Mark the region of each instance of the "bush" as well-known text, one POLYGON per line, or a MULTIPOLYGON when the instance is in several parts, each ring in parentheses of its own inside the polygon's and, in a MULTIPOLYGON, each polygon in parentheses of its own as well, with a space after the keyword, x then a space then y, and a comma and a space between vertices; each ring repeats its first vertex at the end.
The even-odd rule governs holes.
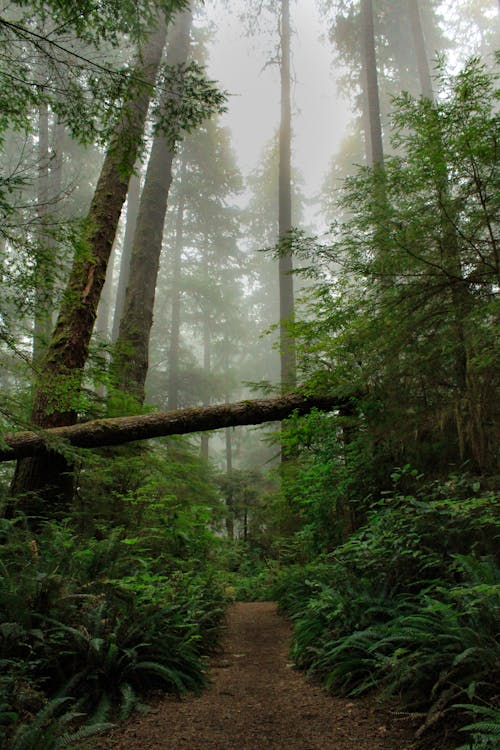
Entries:
POLYGON ((322 676, 327 687, 341 693, 358 695, 376 687, 382 688, 386 696, 397 695, 413 711, 425 714, 420 735, 446 717, 466 726, 470 716, 460 704, 468 703, 470 712, 485 705, 496 711, 498 699, 497 687, 500 674, 500 649, 498 641, 498 613, 500 609, 500 570, 493 554, 500 524, 498 503, 495 495, 454 500, 445 496, 446 486, 431 485, 415 497, 394 496, 376 505, 367 524, 332 554, 305 568, 295 567, 283 573, 276 587, 280 605, 294 621, 293 657, 299 666, 322 676))
POLYGON ((190 561, 173 558, 169 551, 155 555, 159 541, 154 539, 154 551, 147 536, 140 540, 128 537, 123 529, 116 529, 101 539, 85 539, 73 532, 69 524, 47 524, 36 542, 15 522, 3 521, 3 542, 0 546, 0 724, 5 730, 6 742, 15 742, 14 747, 29 747, 29 738, 36 729, 48 747, 63 747, 62 738, 73 735, 69 715, 79 728, 102 725, 113 715, 125 718, 151 690, 158 689, 182 693, 188 690, 199 690, 205 683, 205 655, 215 644, 218 625, 224 613, 227 599, 221 579, 211 570, 209 562, 199 563, 196 574, 190 561))

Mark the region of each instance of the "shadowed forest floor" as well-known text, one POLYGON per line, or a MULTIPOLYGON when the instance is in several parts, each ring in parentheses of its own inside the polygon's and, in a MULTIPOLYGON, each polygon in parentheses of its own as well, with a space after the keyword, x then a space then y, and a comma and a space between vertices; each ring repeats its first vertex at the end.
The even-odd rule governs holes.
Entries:
POLYGON ((390 722, 388 715, 379 711, 369 702, 337 698, 328 695, 318 686, 307 681, 303 674, 294 670, 288 660, 290 625, 276 612, 276 605, 270 602, 236 603, 230 610, 222 643, 222 652, 212 662, 210 687, 199 697, 188 696, 180 701, 170 698, 160 700, 148 714, 130 719, 125 727, 115 730, 108 738, 98 740, 94 747, 104 750, 254 750, 261 748, 268 750, 400 750, 408 746, 409 732, 397 722, 390 722))

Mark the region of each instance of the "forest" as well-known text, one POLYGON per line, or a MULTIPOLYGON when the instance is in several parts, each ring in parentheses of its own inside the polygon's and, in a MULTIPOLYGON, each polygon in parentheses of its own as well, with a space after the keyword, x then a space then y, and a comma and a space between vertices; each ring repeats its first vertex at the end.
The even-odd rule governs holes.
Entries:
POLYGON ((211 683, 210 659, 218 654, 228 615, 243 602, 274 602, 291 629, 289 665, 328 700, 403 717, 409 730, 406 747, 423 750, 498 750, 500 746, 500 506, 498 489, 499 153, 499 2, 491 0, 0 0, 0 750, 98 750, 117 726, 145 715, 159 696, 205 695, 211 683))

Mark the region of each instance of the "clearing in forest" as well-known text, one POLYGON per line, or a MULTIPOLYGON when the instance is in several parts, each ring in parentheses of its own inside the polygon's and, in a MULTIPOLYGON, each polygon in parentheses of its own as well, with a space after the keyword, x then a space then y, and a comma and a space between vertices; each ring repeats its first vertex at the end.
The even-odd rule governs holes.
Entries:
POLYGON ((97 748, 109 750, 290 750, 401 750, 407 746, 408 732, 399 724, 389 725, 387 715, 380 713, 372 704, 329 696, 318 686, 307 681, 303 674, 294 670, 288 660, 290 626, 278 613, 273 602, 236 603, 229 611, 220 655, 212 661, 210 687, 199 696, 189 696, 179 701, 173 698, 162 699, 147 715, 131 718, 124 728, 115 730, 110 738, 97 741, 97 748))

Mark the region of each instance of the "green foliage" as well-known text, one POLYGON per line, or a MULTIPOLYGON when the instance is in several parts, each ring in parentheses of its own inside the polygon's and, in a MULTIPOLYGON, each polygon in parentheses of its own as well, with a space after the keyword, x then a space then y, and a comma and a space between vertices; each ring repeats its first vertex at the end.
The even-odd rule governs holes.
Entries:
POLYGON ((500 569, 494 557, 500 528, 498 497, 493 495, 460 499, 460 493, 467 485, 455 477, 445 486, 432 485, 422 489, 418 497, 396 495, 375 505, 365 525, 332 553, 306 567, 298 566, 282 574, 275 589, 282 608, 294 621, 293 657, 299 666, 322 675, 327 688, 356 696, 381 685, 386 695, 397 695, 410 709, 425 715, 420 735, 446 717, 465 724, 458 702, 466 699, 474 705, 497 698, 496 686, 500 660, 498 625, 500 569))
POLYGON ((279 571, 279 567, 274 559, 263 559, 262 552, 252 539, 235 542, 227 540, 218 552, 218 564, 225 572, 225 577, 227 584, 226 590, 236 601, 266 601, 273 598, 273 588, 279 571))
POLYGON ((135 482, 129 480, 135 457, 122 455, 96 457, 85 469, 93 472, 91 483, 83 470, 80 479, 80 510, 72 520, 43 524, 36 540, 24 529, 22 516, 13 522, 2 521, 0 547, 0 718, 8 742, 16 742, 15 747, 28 747, 38 731, 42 748, 78 747, 78 739, 105 726, 114 717, 123 718, 138 707, 151 690, 198 691, 205 683, 205 654, 214 647, 227 599, 223 580, 210 561, 211 534, 206 528, 211 516, 209 490, 196 475, 196 462, 188 449, 173 441, 167 458, 143 453, 135 463, 135 482))
POLYGON ((80 741, 111 728, 113 725, 109 723, 94 723, 76 730, 68 730, 68 724, 80 718, 80 713, 68 712, 64 713, 65 708, 69 702, 69 698, 54 698, 48 702, 32 721, 21 724, 17 729, 9 746, 9 750, 31 750, 35 747, 39 750, 77 750, 80 741))
MULTIPOLYGON (((394 101, 392 137, 395 153, 387 157, 383 175, 364 167, 346 181, 339 209, 344 217, 332 227, 332 245, 315 247, 313 263, 307 271, 318 279, 309 296, 306 319, 297 326, 302 372, 312 388, 338 388, 347 382, 362 395, 354 415, 361 421, 365 450, 387 477, 394 466, 410 463, 428 476, 444 476, 452 465, 467 463, 479 472, 495 471, 497 438, 495 417, 497 401, 494 385, 498 358, 496 323, 498 319, 496 235, 498 230, 497 109, 497 80, 476 58, 456 77, 440 72, 440 94, 436 104, 404 94, 394 101), (385 200, 372 200, 382 192, 385 200)), ((303 243, 303 255, 311 256, 310 243, 303 243)))
POLYGON ((461 729, 464 732, 470 732, 471 738, 468 743, 457 748, 456 750, 494 750, 498 747, 500 735, 500 709, 489 706, 484 706, 469 704, 463 704, 456 707, 468 710, 474 718, 474 721, 461 729))

